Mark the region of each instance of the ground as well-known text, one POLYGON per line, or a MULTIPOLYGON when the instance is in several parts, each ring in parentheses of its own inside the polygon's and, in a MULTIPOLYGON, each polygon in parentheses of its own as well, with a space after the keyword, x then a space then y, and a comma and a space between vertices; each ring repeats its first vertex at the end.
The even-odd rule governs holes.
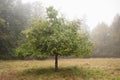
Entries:
POLYGON ((84 59, 80 59, 76 58, 78 59, 59 59, 59 71, 57 72, 54 71, 54 60, 51 59, 47 60, 29 60, 23 61, 25 60, 5 61, 0 61, 0 80, 120 80, 120 58, 94 58, 84 59))

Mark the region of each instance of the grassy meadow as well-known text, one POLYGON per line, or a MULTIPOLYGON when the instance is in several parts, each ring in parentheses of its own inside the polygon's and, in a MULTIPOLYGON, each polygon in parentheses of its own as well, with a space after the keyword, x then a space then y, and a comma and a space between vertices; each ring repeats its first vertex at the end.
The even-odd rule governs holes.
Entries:
POLYGON ((78 59, 59 59, 59 71, 57 72, 54 71, 54 60, 51 59, 47 60, 16 60, 10 61, 12 60, 6 61, 0 61, 0 80, 120 80, 120 59, 118 58, 94 58, 84 59, 80 59, 76 58, 78 59))

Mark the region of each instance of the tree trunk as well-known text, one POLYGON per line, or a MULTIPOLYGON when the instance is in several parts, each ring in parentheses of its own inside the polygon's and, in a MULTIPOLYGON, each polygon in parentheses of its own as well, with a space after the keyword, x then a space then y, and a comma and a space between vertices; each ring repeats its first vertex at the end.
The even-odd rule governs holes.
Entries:
POLYGON ((56 52, 55 57, 55 71, 58 71, 58 54, 56 52))

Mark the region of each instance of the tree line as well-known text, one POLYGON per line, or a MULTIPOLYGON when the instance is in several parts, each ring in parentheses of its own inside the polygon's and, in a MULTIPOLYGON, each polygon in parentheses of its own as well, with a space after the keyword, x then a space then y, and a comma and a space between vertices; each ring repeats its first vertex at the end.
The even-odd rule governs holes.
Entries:
POLYGON ((21 31, 26 30, 24 29, 28 28, 31 23, 32 19, 42 16, 41 17, 44 15, 44 9, 42 7, 40 2, 28 3, 24 3, 20 0, 0 0, 0 58, 3 59, 9 59, 15 57, 15 50, 23 41, 24 37, 21 33, 21 31))
POLYGON ((58 14, 58 11, 57 11, 52 7, 46 9, 42 6, 40 2, 28 3, 24 3, 20 0, 0 0, 0 59, 24 59, 29 58, 29 59, 33 58, 38 59, 45 58, 51 56, 53 57, 55 54, 57 59, 58 55, 72 56, 75 54, 75 55, 80 57, 85 55, 89 55, 89 57, 120 57, 120 29, 120 16, 116 15, 111 25, 109 26, 103 22, 99 24, 93 29, 91 33, 88 32, 87 26, 83 21, 83 24, 81 20, 75 20, 71 21, 66 19, 58 14), (91 55, 89 54, 94 53, 91 55))
POLYGON ((106 23, 103 23, 105 22, 100 23, 92 30, 91 35, 91 39, 94 44, 93 54, 92 57, 120 57, 120 15, 118 14, 114 17, 113 21, 109 27, 106 23))

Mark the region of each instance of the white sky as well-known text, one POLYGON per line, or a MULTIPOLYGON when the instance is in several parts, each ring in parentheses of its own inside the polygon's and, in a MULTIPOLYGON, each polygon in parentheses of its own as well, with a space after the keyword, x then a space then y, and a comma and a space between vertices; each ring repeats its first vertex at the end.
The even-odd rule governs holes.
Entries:
MULTIPOLYGON (((54 8, 58 10, 60 13, 65 14, 63 15, 69 19, 84 18, 85 18, 86 23, 90 28, 91 29, 97 25, 97 23, 102 22, 104 22, 108 24, 109 25, 110 25, 113 19, 113 18, 116 14, 120 14, 120 0, 40 0, 43 6, 45 7, 54 6, 54 8)), ((27 2, 34 1, 36 0, 34 0, 23 0, 27 2)))

